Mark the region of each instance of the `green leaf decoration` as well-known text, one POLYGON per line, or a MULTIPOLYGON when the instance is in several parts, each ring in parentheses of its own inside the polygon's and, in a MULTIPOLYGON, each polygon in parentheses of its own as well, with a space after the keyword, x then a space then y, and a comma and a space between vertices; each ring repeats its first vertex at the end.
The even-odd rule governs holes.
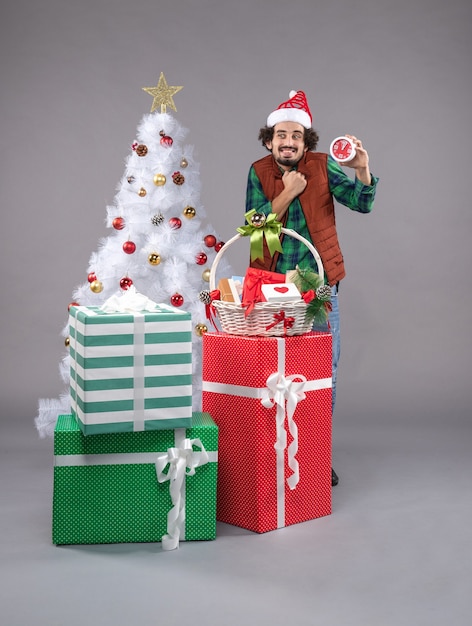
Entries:
POLYGON ((307 269, 301 269, 297 266, 296 271, 296 275, 292 278, 292 282, 296 285, 301 294, 311 291, 316 295, 307 305, 306 318, 311 324, 322 325, 326 324, 328 317, 330 297, 330 291, 329 287, 326 289, 322 278, 317 273, 307 269))

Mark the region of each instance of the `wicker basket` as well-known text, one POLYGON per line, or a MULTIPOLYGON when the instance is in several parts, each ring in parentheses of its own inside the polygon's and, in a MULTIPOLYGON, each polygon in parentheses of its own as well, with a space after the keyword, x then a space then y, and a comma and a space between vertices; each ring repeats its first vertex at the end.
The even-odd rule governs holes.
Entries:
MULTIPOLYGON (((256 303, 250 314, 245 317, 245 309, 238 303, 215 300, 212 303, 218 316, 223 331, 230 334, 250 336, 290 336, 303 334, 311 330, 311 321, 306 319, 307 304, 303 300, 292 302, 266 302, 256 303), (293 324, 289 327, 281 321, 274 326, 275 316, 282 311, 286 318, 293 318, 293 324)), ((210 272, 209 286, 212 292, 215 288, 217 267, 223 255, 231 245, 244 236, 238 233, 221 248, 214 259, 210 272)), ((307 246, 315 259, 320 277, 324 279, 324 271, 322 262, 318 252, 308 240, 291 229, 282 228, 281 232, 299 240, 307 246)))

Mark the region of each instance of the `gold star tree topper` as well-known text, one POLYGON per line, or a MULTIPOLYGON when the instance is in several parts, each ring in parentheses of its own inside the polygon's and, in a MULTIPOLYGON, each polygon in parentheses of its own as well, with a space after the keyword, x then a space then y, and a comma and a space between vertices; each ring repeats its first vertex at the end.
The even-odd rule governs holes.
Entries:
POLYGON ((163 72, 161 72, 158 84, 154 87, 144 87, 143 90, 150 94, 154 98, 151 109, 151 113, 155 111, 160 105, 161 113, 166 113, 167 106, 168 106, 175 111, 177 111, 172 97, 184 87, 182 86, 168 86, 166 79, 163 72))

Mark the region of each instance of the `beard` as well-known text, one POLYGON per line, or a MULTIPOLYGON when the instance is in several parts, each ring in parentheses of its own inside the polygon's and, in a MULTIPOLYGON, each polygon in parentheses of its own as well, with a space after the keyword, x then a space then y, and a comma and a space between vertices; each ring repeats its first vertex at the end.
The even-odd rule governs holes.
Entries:
POLYGON ((286 156, 281 156, 280 154, 274 155, 276 162, 280 165, 286 167, 294 167, 301 159, 303 155, 295 152, 290 155, 286 156))
POLYGON ((276 157, 276 162, 281 165, 287 167, 293 167, 299 162, 300 158, 286 158, 278 157, 277 159, 276 157))

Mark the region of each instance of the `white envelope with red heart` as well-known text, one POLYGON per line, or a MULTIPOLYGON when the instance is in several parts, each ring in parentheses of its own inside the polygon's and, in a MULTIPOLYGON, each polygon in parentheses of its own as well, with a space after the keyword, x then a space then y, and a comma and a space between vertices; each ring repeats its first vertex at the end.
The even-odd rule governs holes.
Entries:
POLYGON ((261 287, 262 294, 267 302, 280 302, 297 301, 301 299, 301 294, 294 283, 278 283, 274 284, 263 284, 261 287))

